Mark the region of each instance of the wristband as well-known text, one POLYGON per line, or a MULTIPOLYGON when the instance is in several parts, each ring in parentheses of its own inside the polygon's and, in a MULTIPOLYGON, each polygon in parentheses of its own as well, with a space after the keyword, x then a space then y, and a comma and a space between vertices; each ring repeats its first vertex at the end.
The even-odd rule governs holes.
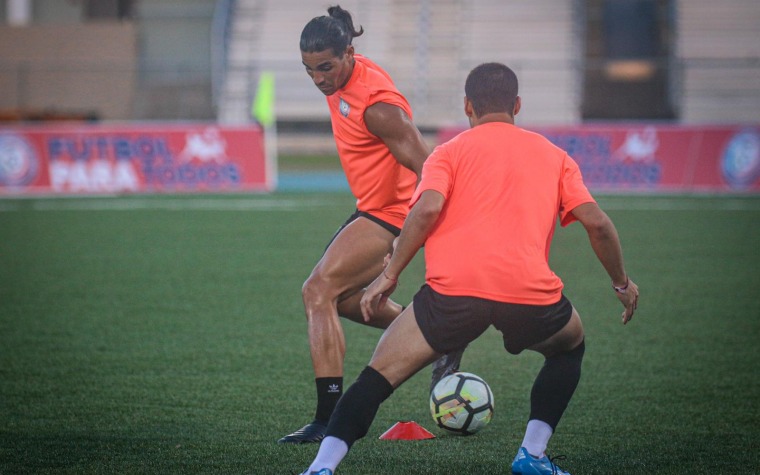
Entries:
POLYGON ((616 293, 625 294, 630 282, 629 278, 626 279, 626 283, 624 286, 620 287, 615 286, 613 282, 612 286, 616 293))
POLYGON ((383 270, 382 274, 386 279, 391 281, 394 283, 398 283, 398 278, 395 278, 395 279, 388 276, 385 272, 385 270, 383 270))

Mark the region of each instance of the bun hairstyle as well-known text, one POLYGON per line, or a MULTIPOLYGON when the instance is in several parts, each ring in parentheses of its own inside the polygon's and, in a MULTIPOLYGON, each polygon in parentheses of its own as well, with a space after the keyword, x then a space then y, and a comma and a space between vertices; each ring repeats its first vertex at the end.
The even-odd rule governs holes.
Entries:
POLYGON ((331 49, 335 56, 341 56, 352 42, 353 38, 362 35, 364 31, 362 27, 357 31, 354 26, 351 14, 337 5, 327 8, 328 15, 313 18, 303 29, 300 40, 300 48, 302 52, 310 53, 319 52, 331 49))

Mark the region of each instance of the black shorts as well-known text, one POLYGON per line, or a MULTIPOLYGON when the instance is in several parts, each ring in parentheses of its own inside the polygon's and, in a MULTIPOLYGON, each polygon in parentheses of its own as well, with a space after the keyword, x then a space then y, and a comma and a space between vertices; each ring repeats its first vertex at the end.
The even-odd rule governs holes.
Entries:
POLYGON ((328 244, 325 249, 326 250, 345 227, 358 218, 363 217, 372 221, 384 228, 397 237, 400 235, 400 228, 392 225, 368 213, 362 211, 356 210, 335 233, 328 244))
POLYGON ((506 303, 480 298, 464 296, 449 296, 438 293, 426 284, 416 294, 413 299, 414 310, 417 322, 428 344, 438 353, 446 353, 463 348, 482 334, 491 324, 502 333, 505 348, 509 353, 518 354, 525 349, 545 340, 563 328, 572 316, 572 304, 563 294, 557 303, 545 306, 506 303))

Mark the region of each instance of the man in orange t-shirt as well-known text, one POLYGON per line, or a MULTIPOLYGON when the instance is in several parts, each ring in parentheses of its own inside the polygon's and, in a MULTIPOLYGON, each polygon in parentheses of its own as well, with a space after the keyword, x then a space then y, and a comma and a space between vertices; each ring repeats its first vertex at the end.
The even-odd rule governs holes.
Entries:
POLYGON ((616 228, 587 191, 576 163, 564 152, 542 137, 514 126, 514 118, 521 106, 515 73, 503 64, 486 62, 471 71, 465 85, 465 112, 472 128, 437 148, 424 164, 421 181, 412 198, 412 208, 386 267, 366 290, 360 302, 364 316, 371 319, 384 309, 401 273, 424 243, 427 282, 383 335, 370 362, 337 405, 316 458, 304 474, 332 473, 355 441, 366 434, 381 403, 402 383, 440 355, 465 347, 492 325, 502 333, 505 349, 515 355, 526 349, 537 351, 546 358, 531 391, 531 410, 523 442, 512 464, 512 474, 566 474, 545 455, 546 447, 578 384, 584 349, 584 333, 579 314, 562 292, 562 282, 548 267, 549 250, 557 220, 564 226, 578 219, 588 232, 590 244, 612 280, 612 289, 623 305, 622 322, 629 323, 637 306, 638 289, 626 273, 616 228))
POLYGON ((345 85, 337 92, 327 97, 333 132, 340 161, 353 195, 357 198, 356 209, 400 229, 409 211, 409 200, 414 190, 421 165, 418 161, 426 159, 427 144, 417 143, 421 136, 412 123, 412 111, 405 97, 397 90, 388 74, 371 60, 359 54, 353 54, 353 69, 345 85), (371 130, 378 132, 377 127, 399 127, 399 143, 389 143, 371 130), (408 151, 412 156, 406 157, 400 152, 401 160, 408 159, 402 165, 390 147, 398 144, 402 148, 411 144, 415 146, 408 151), (392 113, 395 117, 375 117, 377 107, 387 109, 386 113, 392 113))
MULTIPOLYGON (((344 336, 339 316, 380 328, 386 328, 401 312, 402 306, 392 301, 370 319, 363 319, 359 304, 364 289, 383 268, 384 257, 392 251, 392 245, 409 211, 409 201, 430 149, 412 121, 412 111, 405 97, 399 92, 386 72, 367 58, 355 53, 351 40, 364 32, 355 31, 351 14, 338 6, 328 8, 329 15, 312 19, 303 30, 300 43, 302 62, 317 88, 326 96, 339 157, 352 192, 356 198, 356 211, 337 232, 303 286, 302 293, 308 326, 309 342, 317 392, 317 407, 314 420, 300 429, 280 439, 279 443, 297 443, 318 442, 323 438, 327 422, 343 390, 344 336)), ((434 368, 433 380, 458 368, 461 351, 441 359, 434 368)))
POLYGON ((576 220, 571 211, 581 204, 595 202, 584 184, 577 164, 564 152, 539 135, 519 128, 508 122, 495 121, 482 124, 463 133, 436 149, 424 169, 422 183, 413 196, 412 203, 417 202, 424 191, 433 190, 445 198, 446 216, 426 241, 426 281, 436 292, 447 295, 473 296, 496 301, 533 305, 550 305, 561 299, 562 281, 548 266, 549 249, 558 214, 563 227, 576 220))

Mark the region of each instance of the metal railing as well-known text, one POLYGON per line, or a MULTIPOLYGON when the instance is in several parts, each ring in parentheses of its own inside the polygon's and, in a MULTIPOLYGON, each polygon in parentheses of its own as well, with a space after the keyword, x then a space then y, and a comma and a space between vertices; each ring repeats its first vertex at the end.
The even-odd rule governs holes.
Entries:
POLYGON ((211 26, 211 85, 212 102, 216 108, 219 106, 226 76, 228 61, 228 54, 231 32, 232 17, 236 6, 236 0, 218 0, 216 4, 211 26))

